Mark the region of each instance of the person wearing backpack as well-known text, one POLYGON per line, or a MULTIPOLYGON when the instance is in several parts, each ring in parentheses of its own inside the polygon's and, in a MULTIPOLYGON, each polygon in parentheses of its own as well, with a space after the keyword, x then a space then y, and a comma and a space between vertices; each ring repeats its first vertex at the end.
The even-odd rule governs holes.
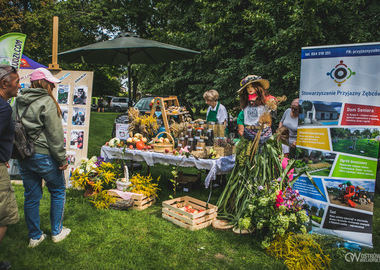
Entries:
POLYGON ((31 157, 24 159, 19 159, 19 168, 25 191, 24 213, 29 233, 29 247, 37 247, 47 236, 40 228, 39 204, 43 194, 42 183, 42 179, 46 180, 46 185, 51 196, 51 200, 50 217, 52 238, 53 242, 58 242, 66 238, 69 234, 71 230, 62 226, 66 192, 64 175, 63 172, 68 166, 67 162, 66 151, 64 147, 64 135, 61 121, 62 113, 58 104, 52 93, 56 83, 61 81, 56 78, 45 68, 39 68, 31 73, 31 88, 22 89, 15 102, 13 112, 13 118, 16 119, 15 110, 22 116, 22 123, 25 128, 28 137, 32 139, 34 143, 35 152, 31 157), (28 108, 25 114, 22 113, 28 108))
MULTIPOLYGON (((18 207, 16 201, 14 188, 11 183, 9 174, 8 173, 7 164, 12 154, 14 130, 14 124, 12 118, 12 109, 7 101, 11 98, 17 96, 19 87, 21 88, 19 76, 17 70, 13 67, 8 65, 0 64, 0 243, 1 243, 5 235, 8 226, 17 223, 19 220, 18 207)), ((0 269, 9 269, 12 265, 8 262, 2 261, 4 262, 0 262, 0 269)))

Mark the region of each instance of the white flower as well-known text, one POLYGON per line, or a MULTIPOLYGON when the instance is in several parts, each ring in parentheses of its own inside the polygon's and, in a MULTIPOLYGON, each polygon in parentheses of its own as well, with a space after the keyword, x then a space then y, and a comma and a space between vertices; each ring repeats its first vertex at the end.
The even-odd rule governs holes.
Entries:
POLYGON ((94 163, 95 162, 97 161, 97 157, 95 156, 94 156, 89 160, 94 163))
POLYGON ((82 169, 80 169, 78 173, 80 174, 80 175, 84 173, 84 170, 82 169))

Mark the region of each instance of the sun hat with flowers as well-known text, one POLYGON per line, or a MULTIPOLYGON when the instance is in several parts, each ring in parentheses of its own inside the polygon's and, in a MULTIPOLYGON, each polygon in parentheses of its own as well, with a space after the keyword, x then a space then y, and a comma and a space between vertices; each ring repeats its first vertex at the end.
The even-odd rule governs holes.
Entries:
POLYGON ((256 82, 260 83, 265 90, 267 90, 268 89, 270 84, 268 80, 264 79, 261 78, 263 77, 256 75, 249 75, 242 79, 240 83, 241 88, 237 91, 239 93, 249 84, 256 82))

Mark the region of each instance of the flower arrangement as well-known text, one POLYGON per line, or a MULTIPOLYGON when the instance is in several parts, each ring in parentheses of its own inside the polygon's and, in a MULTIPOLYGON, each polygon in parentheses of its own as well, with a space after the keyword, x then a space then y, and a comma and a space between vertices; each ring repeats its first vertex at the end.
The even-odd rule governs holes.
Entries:
POLYGON ((281 207, 285 207, 285 209, 290 211, 296 212, 302 210, 303 205, 304 203, 304 199, 300 197, 298 190, 294 190, 289 186, 284 190, 286 191, 279 190, 276 200, 276 204, 275 205, 278 210, 281 207))
MULTIPOLYGON (((128 191, 135 193, 142 194, 148 197, 153 196, 157 197, 157 193, 160 189, 158 187, 158 183, 154 183, 151 175, 145 176, 143 176, 137 173, 137 174, 131 177, 130 179, 131 185, 128 189, 128 191)), ((157 182, 159 181, 160 177, 160 175, 157 180, 157 182)))
POLYGON ((244 217, 240 218, 238 223, 240 228, 243 228, 251 230, 255 228, 265 234, 264 240, 262 241, 262 245, 265 249, 269 246, 271 241, 277 236, 283 237, 286 233, 293 232, 297 233, 300 232, 305 233, 306 229, 305 225, 309 220, 307 213, 303 208, 303 200, 300 196, 297 190, 293 190, 290 186, 287 186, 283 189, 281 188, 283 180, 279 178, 263 185, 258 185, 255 183, 247 188, 250 193, 250 198, 245 212, 244 217))
POLYGON ((111 163, 105 162, 103 158, 100 157, 98 158, 94 156, 90 159, 86 158, 81 160, 81 164, 75 168, 71 176, 71 180, 74 187, 87 190, 92 190, 95 194, 91 201, 96 208, 108 208, 108 206, 116 201, 116 198, 113 198, 107 194, 106 190, 114 187, 117 175, 115 168, 111 163))
POLYGON ((305 234, 300 235, 292 233, 289 233, 282 237, 276 236, 275 238, 266 249, 266 252, 270 255, 280 259, 284 260, 284 264, 290 269, 329 269, 330 267, 331 259, 330 255, 326 253, 319 243, 327 243, 326 239, 316 239, 315 235, 305 234), (320 242, 317 240, 324 240, 320 242))

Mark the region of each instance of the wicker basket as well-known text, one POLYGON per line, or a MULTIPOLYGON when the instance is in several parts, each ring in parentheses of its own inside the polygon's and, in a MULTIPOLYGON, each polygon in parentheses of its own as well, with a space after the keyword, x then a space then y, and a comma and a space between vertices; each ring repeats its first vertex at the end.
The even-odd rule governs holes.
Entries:
POLYGON ((152 144, 153 148, 155 152, 160 152, 162 153, 166 151, 164 150, 169 150, 171 153, 174 149, 174 140, 170 133, 163 131, 165 132, 161 132, 156 135, 155 140, 159 138, 157 137, 162 134, 166 134, 167 138, 172 142, 168 144, 161 143, 157 144, 157 143, 152 144))
POLYGON ((223 147, 214 146, 214 148, 217 154, 222 157, 225 156, 227 156, 232 155, 233 151, 233 150, 232 146, 231 146, 227 145, 229 146, 223 147))

